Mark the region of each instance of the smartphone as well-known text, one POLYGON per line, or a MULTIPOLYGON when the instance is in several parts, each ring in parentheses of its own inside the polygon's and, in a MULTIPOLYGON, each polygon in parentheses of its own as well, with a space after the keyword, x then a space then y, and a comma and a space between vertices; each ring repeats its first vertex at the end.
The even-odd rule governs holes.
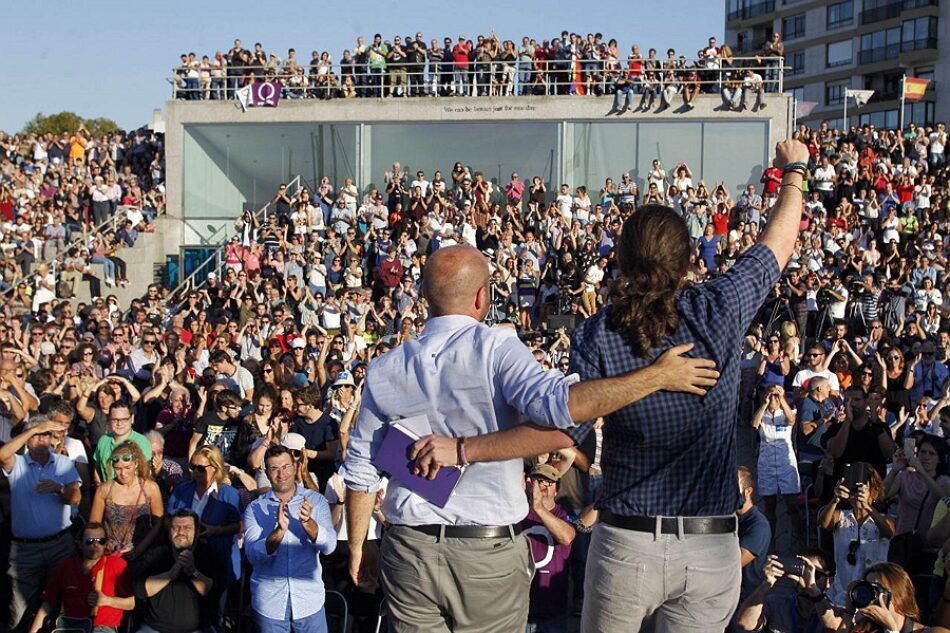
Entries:
POLYGON ((909 437, 904 439, 903 446, 903 450, 906 457, 914 456, 916 447, 916 439, 912 437, 909 437))
POLYGON ((782 566, 785 575, 790 576, 803 577, 805 566, 805 562, 795 557, 780 557, 779 562, 782 566))
POLYGON ((868 480, 867 464, 863 462, 846 465, 845 470, 845 485, 852 495, 856 495, 859 484, 866 484, 868 480))

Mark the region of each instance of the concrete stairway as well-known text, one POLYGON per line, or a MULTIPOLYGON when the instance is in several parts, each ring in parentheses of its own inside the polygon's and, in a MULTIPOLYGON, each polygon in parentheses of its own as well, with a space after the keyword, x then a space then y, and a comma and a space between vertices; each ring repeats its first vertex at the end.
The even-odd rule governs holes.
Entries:
MULTIPOLYGON (((148 285, 157 281, 156 270, 165 264, 165 240, 164 231, 172 222, 162 215, 155 220, 155 233, 140 233, 133 248, 122 248, 117 255, 127 263, 126 275, 130 282, 128 286, 107 286, 102 264, 92 264, 93 272, 101 281, 102 296, 115 295, 121 309, 126 310, 130 305, 131 300, 145 295, 148 285)), ((88 303, 92 298, 89 291, 89 285, 81 281, 77 286, 74 303, 84 302, 88 303)))

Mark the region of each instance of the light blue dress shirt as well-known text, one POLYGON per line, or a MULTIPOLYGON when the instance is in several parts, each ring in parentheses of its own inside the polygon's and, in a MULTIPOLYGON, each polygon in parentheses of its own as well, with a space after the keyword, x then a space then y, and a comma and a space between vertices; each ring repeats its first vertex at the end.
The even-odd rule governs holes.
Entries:
MULTIPOLYGON (((499 327, 491 328, 467 316, 453 315, 428 319, 422 337, 410 340, 372 361, 367 372, 359 419, 348 446, 347 457, 341 472, 348 488, 369 493, 379 488, 380 473, 370 461, 382 443, 389 421, 425 413, 434 433, 452 437, 480 435, 511 428, 525 420, 544 426, 566 429, 574 426, 567 407, 569 387, 577 378, 567 378, 558 370, 544 371, 527 347, 518 338, 513 328, 499 327)), ((408 525, 440 524, 455 525, 506 525, 518 523, 527 515, 528 507, 523 487, 523 460, 475 463, 468 467, 444 509, 436 507, 392 479, 383 502, 383 511, 390 523, 408 525)))
POLYGON ((64 486, 81 481, 78 472, 70 459, 65 455, 56 454, 51 451, 47 463, 42 465, 32 459, 28 452, 16 455, 13 470, 5 473, 9 481, 11 491, 12 525, 13 537, 34 539, 51 536, 71 526, 71 506, 63 503, 59 495, 53 492, 40 494, 35 489, 39 482, 44 479, 52 480, 64 486))
POLYGON ((244 544, 246 556, 253 567, 251 579, 252 609, 265 617, 278 620, 294 619, 299 620, 315 614, 322 609, 325 601, 325 590, 321 575, 320 553, 331 554, 336 547, 337 536, 333 526, 328 503, 322 495, 298 485, 294 496, 289 503, 290 524, 274 554, 267 554, 266 539, 276 526, 280 501, 271 490, 251 503, 246 509, 244 519, 244 544), (304 499, 308 499, 313 507, 312 516, 319 526, 316 540, 311 542, 297 516, 304 499))

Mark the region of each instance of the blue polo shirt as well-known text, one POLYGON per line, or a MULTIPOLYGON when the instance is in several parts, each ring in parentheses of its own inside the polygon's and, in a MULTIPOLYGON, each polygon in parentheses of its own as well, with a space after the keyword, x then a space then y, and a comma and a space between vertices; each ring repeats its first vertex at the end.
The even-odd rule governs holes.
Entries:
MULTIPOLYGON (((727 273, 679 292, 675 302, 680 317, 677 329, 644 359, 635 355, 624 335, 609 324, 610 306, 588 319, 575 330, 571 348, 571 370, 585 380, 621 375, 647 366, 669 348, 686 343, 696 344, 688 356, 714 360, 721 377, 704 397, 675 392, 657 392, 606 417, 602 458, 603 486, 597 506, 619 515, 658 516, 722 516, 734 513, 742 504, 736 480, 737 464, 735 431, 741 340, 780 273, 775 256, 768 247, 760 243, 744 253, 727 273)), ((590 424, 568 431, 579 442, 589 430, 590 424)))
POLYGON ((15 455, 14 467, 10 472, 4 471, 10 483, 11 495, 11 507, 15 509, 11 514, 13 536, 19 538, 37 539, 53 535, 71 526, 71 506, 63 503, 58 495, 53 492, 40 494, 35 491, 40 481, 46 479, 54 481, 64 486, 80 481, 79 475, 72 461, 65 455, 61 455, 50 452, 48 461, 44 466, 33 460, 28 453, 15 455))

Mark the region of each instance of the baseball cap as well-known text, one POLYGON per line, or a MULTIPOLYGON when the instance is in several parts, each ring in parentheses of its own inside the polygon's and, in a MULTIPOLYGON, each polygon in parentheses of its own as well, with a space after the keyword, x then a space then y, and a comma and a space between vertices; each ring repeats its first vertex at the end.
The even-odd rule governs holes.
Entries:
POLYGON ((296 337, 290 342, 290 347, 294 349, 304 349, 306 346, 306 340, 302 337, 296 337))
POLYGON ((538 476, 543 477, 551 481, 556 482, 560 480, 560 472, 555 468, 549 464, 538 464, 532 468, 529 476, 538 476))
POLYGON ((306 442, 304 437, 300 434, 291 432, 284 435, 281 439, 281 445, 291 450, 303 450, 306 442))
POLYGON ((337 374, 337 377, 333 384, 333 387, 346 386, 355 386, 355 384, 352 375, 349 371, 342 371, 337 374))

